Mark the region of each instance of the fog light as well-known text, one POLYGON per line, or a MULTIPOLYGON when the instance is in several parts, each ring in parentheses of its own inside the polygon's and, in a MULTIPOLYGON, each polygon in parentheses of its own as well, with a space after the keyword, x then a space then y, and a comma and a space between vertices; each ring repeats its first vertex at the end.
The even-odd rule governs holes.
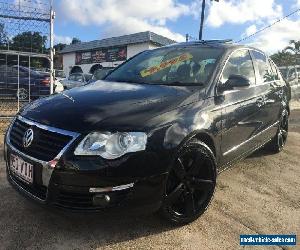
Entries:
POLYGON ((105 195, 104 197, 106 201, 106 202, 110 202, 110 196, 109 195, 105 195))
POLYGON ((95 195, 93 198, 93 203, 95 206, 99 206, 104 207, 108 205, 110 201, 110 196, 108 195, 95 195))

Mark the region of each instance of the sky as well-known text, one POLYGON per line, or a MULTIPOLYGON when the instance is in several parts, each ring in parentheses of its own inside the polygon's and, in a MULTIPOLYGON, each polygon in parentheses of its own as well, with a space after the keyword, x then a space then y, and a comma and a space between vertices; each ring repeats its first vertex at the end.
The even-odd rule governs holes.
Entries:
MULTIPOLYGON (((145 31, 151 31, 178 41, 185 41, 185 34, 188 34, 195 39, 198 38, 200 18, 202 0, 88 0, 54 0, 54 5, 56 16, 54 29, 55 37, 55 43, 70 43, 73 37, 77 37, 82 41, 88 41, 138 32, 145 31)), ((300 8, 300 0, 219 0, 219 2, 213 2, 206 0, 207 4, 206 8, 204 30, 204 39, 232 39, 236 41, 250 35, 290 13, 300 8)), ((243 42, 259 48, 265 51, 269 54, 276 52, 285 48, 291 39, 300 40, 300 12, 299 12, 250 39, 245 40, 243 42)))

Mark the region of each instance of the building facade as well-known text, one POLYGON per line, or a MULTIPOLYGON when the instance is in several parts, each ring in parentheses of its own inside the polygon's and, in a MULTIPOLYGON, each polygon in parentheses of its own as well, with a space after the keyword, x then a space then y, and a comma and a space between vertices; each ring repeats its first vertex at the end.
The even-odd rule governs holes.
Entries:
POLYGON ((63 69, 66 75, 77 72, 88 73, 94 73, 95 70, 102 68, 115 67, 135 55, 143 51, 156 48, 175 43, 175 41, 148 31, 147 32, 143 32, 127 35, 99 40, 69 45, 59 52, 63 59, 63 69))

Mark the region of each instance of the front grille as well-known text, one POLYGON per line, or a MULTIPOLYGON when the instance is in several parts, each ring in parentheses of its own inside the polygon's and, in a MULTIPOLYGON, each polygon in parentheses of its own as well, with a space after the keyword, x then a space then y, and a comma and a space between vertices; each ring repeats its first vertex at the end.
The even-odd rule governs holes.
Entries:
POLYGON ((85 209, 92 208, 93 206, 93 195, 88 193, 82 194, 84 193, 73 193, 60 191, 58 196, 57 197, 57 205, 62 207, 78 209, 85 209))
POLYGON ((40 128, 34 125, 27 124, 26 122, 19 120, 21 119, 16 119, 11 129, 9 137, 11 143, 15 148, 29 156, 33 157, 39 160, 45 161, 49 161, 54 159, 61 151, 72 139, 72 136, 64 135, 43 129, 40 128), (23 137, 26 131, 31 128, 34 133, 34 138, 30 146, 26 149, 23 145, 23 137))
POLYGON ((10 175, 10 176, 17 185, 21 187, 28 192, 42 200, 46 200, 47 192, 47 188, 44 186, 36 184, 30 185, 24 183, 17 178, 13 175, 10 175))

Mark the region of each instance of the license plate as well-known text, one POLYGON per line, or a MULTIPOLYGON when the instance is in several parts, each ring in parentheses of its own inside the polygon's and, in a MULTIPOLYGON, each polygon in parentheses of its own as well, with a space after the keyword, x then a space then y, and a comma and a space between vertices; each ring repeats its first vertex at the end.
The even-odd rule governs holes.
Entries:
POLYGON ((15 155, 11 154, 10 157, 10 168, 14 175, 26 182, 28 183, 32 183, 33 181, 33 165, 25 161, 21 158, 15 155))

